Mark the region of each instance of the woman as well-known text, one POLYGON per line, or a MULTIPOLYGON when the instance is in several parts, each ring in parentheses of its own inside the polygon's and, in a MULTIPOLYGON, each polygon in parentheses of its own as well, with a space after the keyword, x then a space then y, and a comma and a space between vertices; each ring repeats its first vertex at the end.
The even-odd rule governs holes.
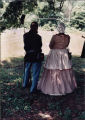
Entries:
POLYGON ((72 70, 71 61, 69 59, 68 54, 68 50, 66 48, 68 47, 70 40, 70 36, 65 34, 64 35, 65 30, 65 26, 64 23, 60 23, 58 26, 58 29, 59 33, 55 35, 54 34, 50 42, 49 46, 51 50, 50 51, 48 56, 47 57, 44 67, 44 72, 42 74, 41 78, 38 83, 37 89, 41 90, 44 94, 55 95, 64 95, 68 93, 71 93, 77 86, 76 82, 75 77, 72 70))

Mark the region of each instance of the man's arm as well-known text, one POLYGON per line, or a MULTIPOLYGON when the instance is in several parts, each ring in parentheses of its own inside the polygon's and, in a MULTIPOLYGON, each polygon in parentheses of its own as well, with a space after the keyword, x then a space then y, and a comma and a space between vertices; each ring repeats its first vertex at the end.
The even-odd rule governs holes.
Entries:
POLYGON ((27 52, 30 48, 28 41, 28 39, 27 34, 24 34, 23 37, 24 46, 24 50, 27 52))
POLYGON ((54 40, 55 36, 53 35, 50 42, 49 47, 51 49, 52 49, 54 44, 54 40))
POLYGON ((40 45, 42 48, 42 38, 40 36, 40 45))
POLYGON ((26 37, 24 33, 23 38, 24 46, 24 50, 27 51, 26 46, 26 37))

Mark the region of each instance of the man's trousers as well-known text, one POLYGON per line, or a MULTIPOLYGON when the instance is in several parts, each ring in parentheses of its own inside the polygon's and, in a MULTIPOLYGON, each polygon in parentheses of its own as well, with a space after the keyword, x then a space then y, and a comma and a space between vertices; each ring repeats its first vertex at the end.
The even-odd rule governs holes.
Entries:
POLYGON ((39 78, 41 67, 41 62, 36 62, 30 63, 32 62, 26 62, 25 67, 24 76, 23 83, 23 87, 26 87, 27 86, 30 74, 30 70, 32 69, 32 77, 33 75, 32 84, 30 90, 30 92, 33 92, 37 87, 37 85, 39 78))

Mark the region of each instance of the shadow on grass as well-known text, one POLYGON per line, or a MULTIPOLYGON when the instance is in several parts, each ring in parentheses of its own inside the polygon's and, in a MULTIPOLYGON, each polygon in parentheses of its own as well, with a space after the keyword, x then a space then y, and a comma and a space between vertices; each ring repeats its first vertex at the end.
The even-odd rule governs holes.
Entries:
MULTIPOLYGON (((13 58, 9 61, 3 61, 1 66, 0 73, 0 81, 2 97, 1 102, 2 100, 2 118, 5 118, 9 120, 12 118, 20 120, 20 118, 24 120, 49 120, 47 119, 56 120, 72 120, 75 118, 77 118, 77 120, 85 118, 84 107, 85 103, 84 102, 84 95, 85 91, 84 87, 85 83, 84 84, 85 76, 84 72, 85 68, 85 60, 75 56, 74 55, 72 59, 73 65, 73 69, 74 69, 78 85, 78 87, 73 93, 65 95, 66 96, 53 96, 45 95, 41 93, 37 93, 32 95, 29 95, 29 88, 24 90, 22 88, 23 73, 24 69, 23 58, 13 58)), ((42 67, 41 74, 43 70, 43 68, 42 67)))

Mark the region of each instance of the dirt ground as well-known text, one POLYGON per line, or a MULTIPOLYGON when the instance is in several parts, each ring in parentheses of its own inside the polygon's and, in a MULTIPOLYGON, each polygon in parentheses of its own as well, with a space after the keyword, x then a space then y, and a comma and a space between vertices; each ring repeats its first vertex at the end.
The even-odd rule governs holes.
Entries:
MULTIPOLYGON (((8 58, 13 57, 17 57, 24 56, 25 52, 23 48, 24 47, 23 42, 23 40, 24 28, 20 28, 16 29, 13 29, 4 31, 1 35, 1 60, 6 60, 8 58)), ((69 34, 71 38, 69 46, 69 48, 72 53, 72 55, 76 55, 80 56, 81 54, 84 42, 84 38, 82 38, 82 35, 85 35, 85 33, 83 32, 72 29, 73 30, 66 30, 66 34, 69 34)), ((39 29, 38 31, 39 33, 42 37, 43 46, 42 47, 42 51, 46 54, 50 53, 49 52, 49 43, 51 39, 52 35, 57 33, 57 30, 53 31, 47 31, 40 28, 39 29)), ((27 30, 24 31, 27 32, 27 30)))

